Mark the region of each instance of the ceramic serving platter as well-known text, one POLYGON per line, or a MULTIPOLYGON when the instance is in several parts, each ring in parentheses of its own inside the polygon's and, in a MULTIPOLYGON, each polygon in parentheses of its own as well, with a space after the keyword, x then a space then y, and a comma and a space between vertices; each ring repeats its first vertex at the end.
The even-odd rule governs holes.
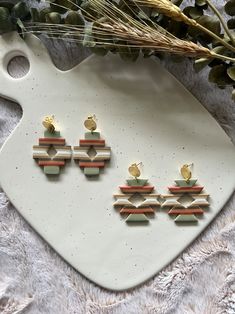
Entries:
POLYGON ((0 184, 18 211, 28 222, 63 258, 80 272, 95 283, 108 289, 119 290, 131 288, 149 279, 169 263, 199 235, 219 212, 234 190, 235 182, 235 150, 230 140, 218 124, 196 99, 170 74, 156 61, 139 59, 136 64, 122 62, 117 56, 109 55, 105 57, 92 56, 76 67, 66 72, 59 71, 53 64, 44 46, 34 36, 28 36, 24 42, 15 33, 0 38, 0 94, 19 103, 23 109, 23 116, 19 124, 3 146, 0 153, 0 184), (180 178, 179 167, 185 163, 194 162, 193 175, 210 195, 210 206, 196 224, 176 224, 164 209, 158 209, 148 224, 127 224, 113 205, 114 201, 113 196, 129 177, 127 169, 130 164, 138 161, 143 161, 142 178, 148 179, 150 183, 156 187, 156 193, 166 194, 168 186, 173 184, 175 179, 180 178), (95 113, 98 119, 98 128, 106 142, 112 149, 112 158, 98 178, 88 178, 74 161, 68 162, 59 176, 46 176, 32 157, 32 148, 43 134, 42 120, 45 115, 54 114, 59 128, 68 145, 78 145, 79 139, 83 137, 85 131, 83 122, 88 115, 95 113), (24 78, 14 79, 7 73, 7 64, 14 55, 22 55, 27 57, 30 63, 30 70, 24 78))

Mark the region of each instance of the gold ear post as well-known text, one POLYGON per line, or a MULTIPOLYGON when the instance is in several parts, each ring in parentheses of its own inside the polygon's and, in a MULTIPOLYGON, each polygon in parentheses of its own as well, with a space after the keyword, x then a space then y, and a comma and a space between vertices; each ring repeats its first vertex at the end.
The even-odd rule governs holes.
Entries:
POLYGON ((97 121, 96 117, 93 113, 93 115, 88 116, 86 120, 84 122, 84 126, 92 133, 97 129, 97 125, 96 121, 97 121))
POLYGON ((186 182, 190 182, 189 181, 191 178, 192 177, 192 173, 190 169, 189 168, 194 164, 192 163, 190 164, 185 164, 181 167, 180 171, 182 176, 186 182))
POLYGON ((44 118, 42 123, 45 128, 46 128, 48 132, 53 133, 55 132, 54 117, 54 115, 50 116, 47 116, 44 118))
POLYGON ((137 163, 132 164, 128 169, 128 170, 131 176, 132 175, 137 181, 139 176, 140 178, 141 173, 139 167, 137 167, 143 163, 141 162, 137 164, 137 163))

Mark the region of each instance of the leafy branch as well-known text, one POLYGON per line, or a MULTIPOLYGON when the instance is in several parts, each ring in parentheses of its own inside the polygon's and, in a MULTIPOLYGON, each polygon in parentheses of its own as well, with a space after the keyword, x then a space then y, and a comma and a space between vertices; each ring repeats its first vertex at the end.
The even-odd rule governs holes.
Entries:
POLYGON ((29 8, 24 1, 5 0, 0 3, 0 32, 4 33, 17 30, 22 37, 26 33, 41 34, 54 38, 81 43, 96 53, 104 56, 108 51, 118 54, 125 60, 135 61, 141 53, 144 57, 157 56, 165 53, 177 55, 194 59, 194 67, 197 72, 207 66, 211 68, 208 77, 209 81, 216 84, 220 88, 233 87, 232 97, 235 101, 235 0, 228 0, 224 7, 224 12, 231 17, 226 24, 222 16, 211 0, 194 0, 194 6, 186 6, 183 10, 179 8, 181 0, 121 0, 117 1, 113 0, 54 0, 42 1, 47 5, 41 9, 29 8), (205 14, 205 9, 210 9, 213 13, 213 17, 205 14))

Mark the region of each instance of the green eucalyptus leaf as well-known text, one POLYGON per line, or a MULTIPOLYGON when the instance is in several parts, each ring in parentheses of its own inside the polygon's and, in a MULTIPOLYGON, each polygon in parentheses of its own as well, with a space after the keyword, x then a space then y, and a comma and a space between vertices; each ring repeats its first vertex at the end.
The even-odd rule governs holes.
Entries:
POLYGON ((207 28, 216 34, 219 35, 221 31, 221 28, 219 20, 216 18, 217 17, 204 15, 197 19, 197 21, 198 23, 207 28))
POLYGON ((44 8, 40 11, 39 15, 40 21, 41 23, 45 23, 46 21, 46 15, 50 13, 51 13, 51 8, 47 7, 48 8, 44 8))
POLYGON ((95 12, 92 8, 89 2, 90 1, 84 1, 81 5, 82 12, 84 17, 85 18, 89 19, 90 17, 90 15, 94 17, 98 17, 98 12, 95 12))
POLYGON ((183 0, 172 0, 173 4, 177 5, 175 6, 180 6, 182 4, 183 0))
POLYGON ((152 9, 151 12, 150 17, 153 18, 157 18, 159 16, 159 12, 155 9, 152 9))
POLYGON ((89 48, 97 46, 96 45, 96 43, 92 33, 92 26, 93 24, 91 23, 89 24, 87 24, 84 30, 84 36, 83 41, 82 43, 84 47, 89 47, 89 48))
POLYGON ((212 51, 218 54, 225 54, 225 53, 227 49, 225 46, 217 46, 213 48, 212 51))
POLYGON ((227 69, 227 73, 232 80, 235 81, 235 66, 232 66, 227 69))
POLYGON ((203 10, 199 7, 187 7, 189 8, 188 11, 189 17, 190 17, 194 19, 196 19, 202 16, 203 14, 203 10))
POLYGON ((227 25, 229 29, 235 29, 235 18, 231 18, 233 19, 229 19, 227 22, 227 25))
POLYGON ((212 60, 208 58, 201 58, 196 60, 195 60, 194 64, 194 68, 197 73, 199 72, 207 66, 212 60))
POLYGON ((90 50, 97 55, 101 56, 105 56, 108 52, 108 49, 106 49, 102 47, 94 46, 96 47, 91 47, 90 50))
POLYGON ((221 65, 217 65, 212 68, 211 69, 209 73, 209 78, 208 76, 209 81, 216 84, 220 86, 233 85, 234 83, 234 81, 228 76, 227 72, 227 68, 226 64, 219 64, 221 65))
POLYGON ((68 11, 69 10, 78 10, 80 5, 82 2, 82 0, 50 0, 51 4, 50 5, 52 10, 62 14, 68 11))
POLYGON ((1 7, 4 7, 9 9, 10 10, 12 9, 14 5, 19 1, 17 0, 12 0, 4 1, 5 0, 1 1, 0 2, 1 7))
POLYGON ((233 89, 232 94, 232 100, 235 101, 235 89, 233 89))
POLYGON ((22 21, 18 18, 16 23, 18 30, 19 34, 23 39, 25 36, 25 34, 27 31, 22 21))
POLYGON ((11 12, 13 17, 17 19, 22 19, 26 18, 29 14, 29 9, 26 3, 21 1, 19 2, 12 8, 12 12, 11 12))
POLYGON ((78 12, 74 11, 70 10, 65 18, 65 22, 66 24, 75 25, 84 25, 84 20, 80 14, 78 12))
POLYGON ((4 7, 0 7, 0 33, 3 32, 7 32, 11 31, 13 26, 10 19, 10 13, 8 9, 4 7))
POLYGON ((209 64, 208 66, 212 68, 218 65, 224 64, 223 63, 223 61, 215 58, 213 59, 212 60, 209 64))
MULTIPOLYGON (((231 43, 231 39, 230 38, 227 34, 226 32, 224 35, 224 41, 229 42, 231 43)), ((230 33, 234 39, 235 41, 235 30, 231 29, 233 30, 230 30, 230 33)))
POLYGON ((53 12, 46 14, 45 19, 46 19, 46 23, 55 24, 60 24, 61 22, 61 15, 57 12, 53 12))
POLYGON ((182 22, 173 20, 169 20, 169 22, 167 30, 175 36, 179 38, 185 38, 185 37, 187 33, 188 29, 187 25, 182 22))
POLYGON ((206 0, 195 0, 195 4, 198 6, 202 7, 207 6, 207 4, 206 0))
POLYGON ((231 0, 227 2, 224 7, 226 13, 231 16, 235 16, 235 0, 231 0))
POLYGON ((34 22, 40 22, 40 13, 38 9, 36 8, 31 8, 30 11, 33 23, 34 22))
MULTIPOLYGON (((142 20, 148 20, 149 18, 147 14, 142 10, 141 10, 137 13, 137 17, 142 20)), ((154 16, 157 17, 157 15, 154 16)), ((152 15, 151 16, 152 18, 152 15)))

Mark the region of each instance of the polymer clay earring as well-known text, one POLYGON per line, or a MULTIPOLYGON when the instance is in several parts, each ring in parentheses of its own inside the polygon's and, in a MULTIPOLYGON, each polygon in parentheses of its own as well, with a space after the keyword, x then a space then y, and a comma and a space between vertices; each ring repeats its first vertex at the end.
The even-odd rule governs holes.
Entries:
POLYGON ((139 178, 141 174, 139 167, 140 164, 133 163, 129 168, 129 172, 133 178, 126 180, 127 184, 119 187, 122 193, 118 194, 113 194, 116 200, 113 206, 120 208, 120 214, 126 217, 125 221, 129 223, 133 222, 137 223, 141 223, 148 222, 149 218, 145 214, 152 215, 155 213, 153 207, 161 206, 158 199, 160 195, 153 193, 154 189, 154 186, 148 184, 148 180, 139 178))
POLYGON ((65 160, 71 159, 72 153, 71 146, 66 146, 65 139, 60 136, 60 131, 56 130, 54 120, 54 116, 48 116, 44 118, 42 124, 46 129, 44 132, 44 137, 39 138, 39 145, 33 146, 33 158, 37 160, 39 166, 43 167, 43 170, 46 175, 59 175, 61 167, 65 165, 65 160))
POLYGON ((167 189, 172 193, 165 195, 161 195, 164 200, 162 204, 162 208, 170 207, 168 214, 174 217, 175 222, 198 222, 198 215, 202 215, 205 211, 201 208, 209 205, 208 199, 209 195, 202 193, 204 187, 202 186, 196 185, 197 179, 192 179, 192 173, 190 169, 191 164, 186 164, 181 167, 180 171, 183 179, 175 180, 176 186, 171 186, 167 189))
POLYGON ((96 118, 94 114, 93 116, 88 116, 83 125, 90 131, 85 133, 85 139, 81 139, 79 142, 80 146, 74 146, 74 154, 73 156, 74 160, 79 162, 79 166, 83 169, 85 176, 95 176, 100 174, 100 168, 104 168, 106 161, 110 160, 111 156, 111 148, 105 146, 105 140, 100 138, 100 132, 94 132, 97 128, 96 118))

